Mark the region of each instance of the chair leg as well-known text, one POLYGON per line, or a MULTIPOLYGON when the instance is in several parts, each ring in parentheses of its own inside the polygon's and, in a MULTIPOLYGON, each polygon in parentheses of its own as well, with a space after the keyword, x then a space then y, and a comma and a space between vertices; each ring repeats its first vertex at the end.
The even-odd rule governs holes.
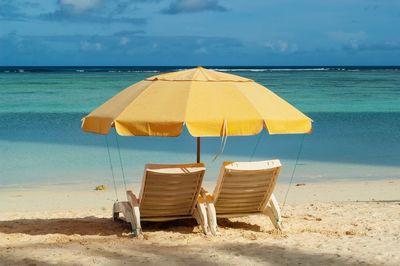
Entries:
POLYGON ((128 190, 126 193, 127 194, 128 204, 131 210, 130 212, 131 216, 130 218, 130 222, 132 226, 132 232, 134 236, 138 236, 142 234, 142 230, 140 220, 139 200, 138 199, 134 194, 133 192, 128 190))
POLYGON ((207 202, 207 213, 210 230, 211 232, 214 236, 219 235, 218 229, 217 222, 216 212, 214 204, 211 202, 207 202))
POLYGON ((133 206, 132 209, 132 218, 131 220, 132 232, 135 237, 140 235, 142 234, 142 230, 140 220, 140 214, 139 207, 137 206, 133 206))
POLYGON ((207 235, 208 233, 208 222, 207 217, 206 208, 204 203, 197 203, 197 205, 194 211, 193 215, 199 225, 201 226, 203 233, 207 235))
POLYGON ((132 232, 134 236, 138 236, 142 234, 142 231, 140 221, 140 214, 138 206, 133 206, 133 208, 129 202, 115 202, 113 208, 113 217, 114 221, 118 219, 119 219, 119 213, 122 213, 126 221, 130 223, 131 224, 132 232))
POLYGON ((113 216, 113 221, 117 221, 119 219, 119 215, 120 211, 119 202, 115 202, 113 205, 113 211, 112 218, 113 216))
POLYGON ((274 194, 272 194, 270 200, 268 204, 264 210, 263 213, 269 217, 275 228, 281 231, 282 229, 281 213, 280 208, 274 194))

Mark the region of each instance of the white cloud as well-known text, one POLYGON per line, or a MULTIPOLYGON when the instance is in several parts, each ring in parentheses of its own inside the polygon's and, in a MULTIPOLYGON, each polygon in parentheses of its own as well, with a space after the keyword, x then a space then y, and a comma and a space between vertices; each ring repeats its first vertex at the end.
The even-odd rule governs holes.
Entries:
POLYGON ((219 4, 218 0, 175 0, 170 3, 169 7, 163 10, 162 12, 166 14, 192 13, 207 11, 214 11, 223 12, 228 10, 223 6, 219 4))
POLYGON ((352 49, 358 49, 359 48, 359 44, 358 40, 351 40, 350 39, 349 44, 352 49))
POLYGON ((288 50, 289 46, 290 45, 286 42, 282 41, 278 41, 278 48, 280 52, 286 52, 288 50))
POLYGON ((326 33, 329 38, 335 41, 342 42, 358 41, 362 40, 366 38, 366 34, 365 33, 361 31, 357 32, 350 32, 340 31, 336 31, 334 32, 330 32, 326 33))
POLYGON ((98 42, 95 42, 83 41, 81 42, 80 43, 80 49, 84 51, 101 51, 103 47, 102 43, 98 42))
POLYGON ((58 0, 55 10, 39 14, 37 18, 43 20, 59 22, 90 23, 95 23, 108 24, 113 23, 136 24, 146 24, 146 19, 144 18, 132 17, 132 11, 133 5, 139 1, 145 1, 143 0, 128 1, 126 0, 72 0, 58 0))
POLYGON ((60 0, 59 4, 66 6, 70 6, 75 12, 80 13, 93 8, 96 7, 99 2, 99 0, 60 0))
POLYGON ((99 51, 100 50, 102 49, 102 44, 98 42, 94 43, 95 50, 99 51))
POLYGON ((298 49, 297 44, 290 44, 290 43, 286 41, 279 40, 277 41, 271 41, 265 42, 262 46, 271 50, 275 52, 284 53, 296 52, 298 49))
POLYGON ((363 49, 364 45, 365 47, 366 36, 365 32, 361 31, 356 32, 336 31, 334 32, 330 32, 326 33, 328 37, 329 38, 333 41, 337 43, 347 50, 358 50, 363 49))
POLYGON ((126 37, 121 37, 119 41, 120 45, 124 46, 125 45, 129 43, 130 39, 126 37))
POLYGON ((201 47, 199 48, 194 50, 194 54, 198 54, 201 55, 207 54, 207 49, 205 47, 201 47))

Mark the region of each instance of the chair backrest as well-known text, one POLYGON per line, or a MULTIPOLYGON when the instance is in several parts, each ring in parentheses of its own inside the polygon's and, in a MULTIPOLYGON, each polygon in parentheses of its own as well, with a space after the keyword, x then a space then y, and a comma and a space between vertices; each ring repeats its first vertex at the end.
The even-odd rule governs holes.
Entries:
POLYGON ((214 198, 214 203, 217 214, 253 213, 255 213, 263 211, 268 202, 275 187, 276 181, 281 168, 281 164, 279 160, 271 160, 267 161, 247 162, 224 162, 221 169, 216 188, 213 194, 214 198))
POLYGON ((192 215, 199 195, 203 178, 205 171, 205 166, 201 163, 195 164, 176 164, 172 165, 158 164, 146 164, 139 199, 139 206, 142 217, 167 217, 192 215))

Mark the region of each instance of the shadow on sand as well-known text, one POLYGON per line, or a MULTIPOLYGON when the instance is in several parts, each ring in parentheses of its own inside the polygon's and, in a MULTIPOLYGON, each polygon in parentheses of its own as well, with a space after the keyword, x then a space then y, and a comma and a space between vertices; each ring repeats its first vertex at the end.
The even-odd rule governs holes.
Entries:
POLYGON ((205 245, 193 244, 176 245, 175 243, 165 244, 152 243, 149 245, 146 240, 137 241, 132 239, 127 239, 122 242, 109 243, 103 240, 89 239, 82 245, 76 240, 61 244, 46 243, 23 244, 18 246, 17 252, 8 252, 0 251, 0 264, 11 265, 55 265, 54 261, 59 265, 185 265, 240 265, 244 263, 250 265, 354 265, 374 265, 360 259, 332 254, 316 253, 308 252, 295 248, 287 248, 266 243, 209 243, 205 245), (65 257, 59 257, 62 252, 65 257))
MULTIPOLYGON (((34 236, 37 235, 57 234, 70 235, 83 235, 90 236, 94 235, 101 236, 112 236, 127 237, 131 231, 130 224, 121 220, 114 221, 110 218, 100 218, 90 216, 92 217, 78 218, 37 219, 21 219, 4 221, 0 221, 0 233, 7 234, 15 234, 20 233, 34 236)), ((163 222, 142 222, 142 227, 147 232, 165 231, 170 232, 178 232, 182 234, 192 234, 197 226, 195 219, 186 219, 184 220, 179 220, 163 222)), ((245 222, 242 228, 246 228, 245 222)))
MULTIPOLYGON (((0 221, 0 233, 7 234, 14 234, 18 233, 30 235, 43 235, 52 234, 75 235, 85 235, 89 236, 93 235, 102 236, 115 236, 124 237, 128 236, 131 231, 130 223, 120 220, 114 221, 110 218, 102 218, 91 216, 83 218, 68 218, 46 219, 21 219, 4 221, 0 221)), ((159 231, 174 232, 185 234, 193 234, 198 226, 194 219, 177 220, 161 222, 151 222, 145 221, 141 223, 144 232, 155 232, 159 231)), ((259 225, 243 222, 230 220, 226 218, 218 218, 218 225, 222 228, 228 228, 241 229, 256 232, 263 232, 259 225)))
MULTIPOLYGON (((0 221, 0 234, 24 234, 32 236, 55 234, 74 236, 61 242, 45 241, 33 238, 29 241, 11 241, 4 249, 0 249, 0 265, 51 265, 55 262, 60 265, 83 264, 105 264, 120 265, 124 264, 171 265, 220 265, 228 263, 236 264, 245 261, 250 264, 277 265, 297 265, 301 264, 312 265, 370 265, 354 257, 346 257, 333 254, 317 254, 294 248, 285 247, 275 244, 267 243, 270 241, 238 242, 236 238, 222 241, 217 236, 216 238, 203 236, 197 229, 197 223, 193 220, 186 220, 166 222, 151 222, 143 223, 146 232, 165 231, 173 232, 177 240, 167 244, 163 243, 157 243, 157 239, 137 239, 130 236, 130 225, 124 222, 115 222, 110 218, 84 217, 86 218, 42 219, 24 219, 4 221, 0 221), (193 240, 198 239, 207 242, 202 244, 192 240, 187 234, 193 235, 193 240)), ((232 222, 227 219, 221 219, 222 226, 237 228, 254 231, 261 231, 259 226, 240 222, 232 222)))

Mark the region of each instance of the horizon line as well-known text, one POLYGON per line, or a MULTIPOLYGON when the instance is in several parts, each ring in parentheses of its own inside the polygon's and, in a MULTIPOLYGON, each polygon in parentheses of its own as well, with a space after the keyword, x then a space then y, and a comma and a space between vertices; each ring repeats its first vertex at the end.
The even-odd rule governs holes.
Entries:
POLYGON ((0 68, 4 68, 9 67, 9 68, 28 67, 36 67, 40 68, 45 67, 196 67, 200 66, 207 67, 224 67, 243 68, 247 67, 260 68, 264 67, 265 68, 272 68, 274 67, 278 68, 285 67, 303 67, 307 68, 326 67, 336 67, 334 68, 341 67, 400 67, 400 63, 399 65, 0 65, 0 68))

